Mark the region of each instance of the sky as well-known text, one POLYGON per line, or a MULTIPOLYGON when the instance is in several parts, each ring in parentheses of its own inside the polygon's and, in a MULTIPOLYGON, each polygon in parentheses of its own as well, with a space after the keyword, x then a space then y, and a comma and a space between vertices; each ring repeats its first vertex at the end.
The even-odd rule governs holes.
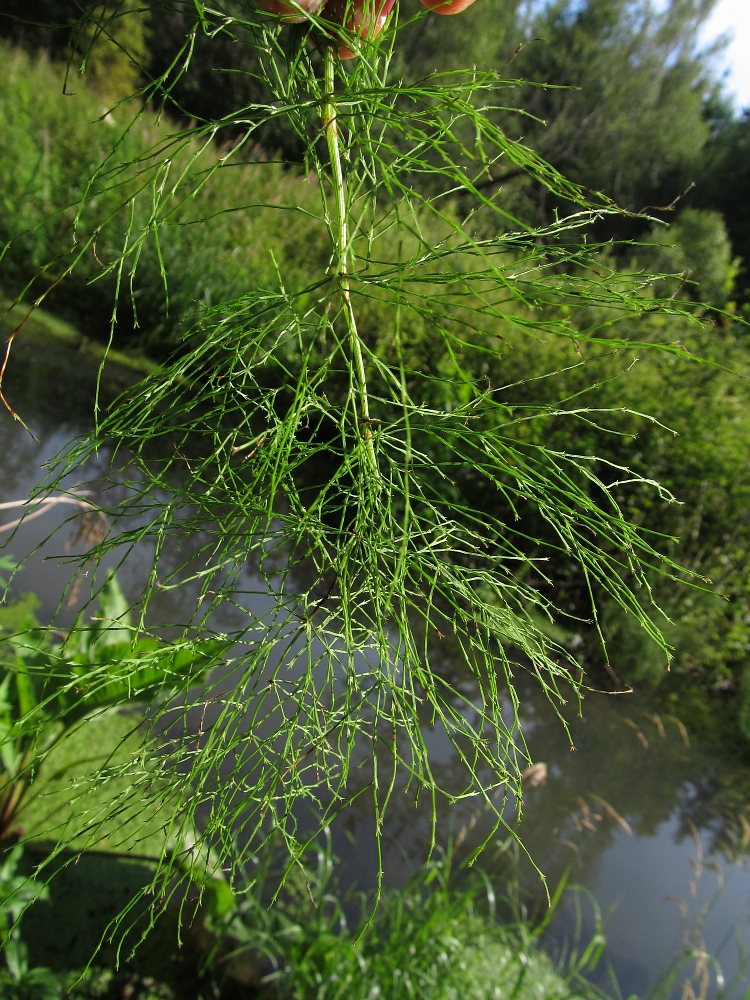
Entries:
POLYGON ((717 65, 719 72, 725 68, 729 71, 726 80, 726 90, 734 95, 737 109, 750 107, 750 0, 719 0, 715 10, 701 32, 701 40, 704 44, 712 41, 719 35, 728 31, 733 33, 734 37, 724 56, 717 65))

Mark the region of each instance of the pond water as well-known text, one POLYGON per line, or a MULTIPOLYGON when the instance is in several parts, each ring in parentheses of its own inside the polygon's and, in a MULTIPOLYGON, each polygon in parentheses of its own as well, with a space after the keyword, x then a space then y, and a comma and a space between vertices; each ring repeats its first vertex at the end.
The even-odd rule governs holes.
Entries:
MULTIPOLYGON (((750 779, 740 766, 691 740, 679 717, 679 701, 672 713, 656 712, 644 697, 587 694, 580 718, 570 705, 569 721, 576 750, 572 752, 562 727, 536 685, 521 678, 522 716, 532 758, 547 765, 531 775, 524 794, 524 812, 518 833, 553 890, 566 871, 578 890, 565 893, 544 938, 550 953, 563 957, 583 948, 596 930, 595 913, 602 913, 607 939, 606 956, 589 978, 607 989, 610 967, 624 995, 645 994, 672 963, 692 952, 672 993, 680 997, 688 973, 696 996, 739 998, 746 994, 750 970, 742 967, 742 954, 750 949, 750 779)), ((35 342, 17 344, 3 390, 39 440, 38 444, 1 409, 0 504, 25 499, 43 476, 43 468, 72 438, 91 427, 92 388, 96 367, 65 346, 35 342)), ((40 597, 39 619, 65 624, 75 615, 75 604, 58 606, 71 574, 70 559, 80 547, 74 528, 56 531, 73 512, 61 505, 22 525, 16 533, 0 532, 0 544, 20 559, 33 551, 17 581, 19 590, 33 590, 40 597)), ((408 878, 429 851, 429 817, 404 796, 394 799, 385 839, 384 868, 388 884, 400 884, 408 878)), ((333 831, 335 853, 341 860, 342 883, 370 888, 377 878, 370 803, 363 795, 333 831)), ((444 843, 451 840, 459 860, 485 839, 491 826, 488 810, 463 804, 439 807, 439 831, 444 843)), ((515 853, 505 831, 496 834, 480 862, 500 893, 515 853)), ((151 564, 151 551, 134 549, 118 571, 122 586, 134 601, 151 564)), ((442 781, 449 786, 456 753, 444 735, 425 727, 425 735, 442 781)), ((513 862, 525 891, 523 904, 543 914, 544 894, 531 866, 521 858, 513 862)), ((166 623, 189 619, 189 612, 169 603, 179 599, 172 593, 150 608, 152 620, 166 623)), ((104 474, 110 455, 102 452, 89 467, 68 477, 68 487, 104 474)), ((255 612, 266 613, 273 599, 257 594, 255 612)), ((128 383, 125 371, 111 371, 117 389, 128 383)), ((0 526, 15 518, 15 511, 0 509, 0 526)), ((107 562, 114 567, 123 554, 114 549, 107 562)), ((446 648, 446 669, 450 669, 450 648, 446 648)), ((200 540, 185 539, 186 550, 200 540)))

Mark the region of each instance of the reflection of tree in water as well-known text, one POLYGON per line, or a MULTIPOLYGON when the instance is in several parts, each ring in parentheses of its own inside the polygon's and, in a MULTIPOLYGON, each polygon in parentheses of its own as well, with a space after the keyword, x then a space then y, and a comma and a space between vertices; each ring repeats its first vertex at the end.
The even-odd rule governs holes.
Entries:
MULTIPOLYGON (((22 330, 14 342, 3 383, 5 392, 12 400, 14 407, 38 438, 38 443, 3 410, 9 425, 4 430, 0 468, 3 500, 25 500, 43 478, 43 467, 57 456, 73 438, 91 430, 93 402, 99 365, 96 361, 50 339, 25 341, 22 330)), ((96 481, 105 476, 111 457, 110 449, 102 449, 97 458, 76 474, 96 481)), ((100 395, 100 406, 106 406, 122 386, 123 379, 133 382, 136 375, 119 368, 117 385, 103 380, 100 395)), ((38 533, 43 537, 50 533, 48 524, 45 530, 38 533)))
POLYGON ((702 832, 706 853, 722 854, 728 861, 737 862, 750 853, 750 804, 747 800, 750 781, 750 772, 747 767, 733 765, 721 771, 717 770, 702 778, 688 781, 683 789, 678 811, 679 823, 678 840, 694 839, 696 829, 702 832))
MULTIPOLYGON (((691 746, 680 720, 650 711, 646 701, 636 696, 614 698, 589 694, 583 705, 583 718, 570 720, 576 750, 570 753, 564 732, 545 699, 530 680, 519 678, 518 685, 526 721, 526 734, 533 760, 547 763, 546 781, 524 789, 522 821, 514 828, 529 853, 553 887, 568 868, 595 877, 599 860, 620 834, 654 837, 660 826, 676 816, 679 821, 678 839, 693 838, 696 828, 709 834, 711 850, 743 852, 750 847, 750 808, 739 818, 725 807, 717 761, 691 746)), ((502 784, 490 794, 491 805, 462 785, 466 775, 446 737, 423 722, 423 731, 433 753, 435 781, 458 798, 440 795, 435 800, 437 818, 434 841, 439 847, 452 843, 457 862, 468 858, 491 835, 490 848, 481 858, 482 868, 500 881, 510 873, 507 834, 502 827, 492 834, 497 818, 492 809, 502 810, 505 795, 504 818, 512 822, 515 799, 502 784)), ((429 853, 433 840, 430 802, 417 803, 405 779, 395 787, 386 824, 385 872, 395 882, 412 872, 429 853)), ((346 872, 362 885, 372 884, 377 864, 367 831, 374 815, 370 791, 355 803, 336 837, 337 854, 350 856, 346 872)), ((522 881, 534 895, 539 895, 539 881, 529 863, 521 860, 522 881)), ((494 779, 488 770, 480 776, 490 786, 494 779)), ((361 775, 362 788, 370 779, 370 773, 361 775)))
MULTIPOLYGON (((13 342, 3 383, 5 393, 18 413, 42 441, 59 431, 67 435, 66 440, 91 428, 93 421, 93 404, 99 369, 98 360, 50 337, 27 336, 22 328, 13 342)), ((99 406, 106 408, 123 389, 139 380, 140 375, 114 363, 108 363, 102 375, 99 396, 99 406)))

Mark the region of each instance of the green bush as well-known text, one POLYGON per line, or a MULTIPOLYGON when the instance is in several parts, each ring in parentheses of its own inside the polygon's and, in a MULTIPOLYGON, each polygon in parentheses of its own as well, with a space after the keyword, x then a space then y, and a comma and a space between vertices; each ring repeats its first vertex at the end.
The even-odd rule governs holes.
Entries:
POLYGON ((37 297, 62 278, 44 303, 76 324, 86 335, 106 341, 109 337, 115 291, 120 286, 114 331, 119 342, 147 348, 154 356, 163 356, 179 345, 185 332, 199 321, 207 304, 235 299, 257 288, 278 289, 280 267, 292 291, 295 272, 307 273, 309 266, 325 266, 325 231, 310 218, 305 206, 319 205, 319 193, 305 174, 287 172, 278 164, 258 161, 218 168, 222 152, 208 139, 173 147, 174 126, 153 112, 132 121, 137 108, 126 105, 109 113, 104 98, 81 77, 73 95, 62 94, 65 67, 0 44, 0 125, 6 147, 15 154, 0 161, 0 243, 2 287, 7 292, 37 297), (133 243, 133 235, 159 219, 159 242, 133 243), (288 212, 268 211, 252 218, 242 210, 252 205, 288 206, 288 212), (169 198, 170 184, 187 170, 187 189, 177 198, 169 198), (152 188, 153 221, 141 197, 132 208, 130 198, 152 188), (135 160, 156 145, 162 152, 136 167, 135 160), (87 178, 100 170, 83 206, 87 178), (127 251, 121 267, 116 261, 125 247, 127 251), (67 272, 75 257, 81 257, 72 273, 67 272), (193 200, 200 190, 200 210, 193 200))
POLYGON ((643 249, 641 256, 648 269, 666 274, 684 275, 691 284, 700 300, 721 308, 726 305, 731 295, 738 265, 733 260, 732 247, 723 218, 717 211, 686 208, 681 211, 672 225, 655 227, 648 235, 648 240, 652 245, 643 249))
POLYGON ((373 917, 371 896, 342 900, 330 883, 331 861, 321 853, 316 873, 308 869, 307 880, 292 876, 275 908, 266 910, 254 890, 225 925, 224 957, 213 965, 217 976, 247 951, 269 969, 263 978, 262 998, 296 1000, 367 1000, 378 997, 393 1000, 506 1000, 571 1000, 594 995, 581 975, 596 965, 605 941, 600 933, 584 945, 566 970, 557 970, 539 945, 539 934, 527 921, 500 923, 495 914, 494 890, 475 873, 461 884, 452 879, 446 863, 432 863, 402 889, 385 893, 373 917), (356 911, 361 910, 361 924, 349 926, 356 911))

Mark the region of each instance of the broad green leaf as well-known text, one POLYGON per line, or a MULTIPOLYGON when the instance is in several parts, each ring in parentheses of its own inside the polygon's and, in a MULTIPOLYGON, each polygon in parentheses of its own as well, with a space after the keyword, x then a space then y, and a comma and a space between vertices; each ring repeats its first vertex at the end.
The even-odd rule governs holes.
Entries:
POLYGON ((96 709, 129 701, 151 700, 155 695, 202 681, 229 647, 225 641, 212 640, 181 646, 175 646, 147 638, 133 645, 129 643, 107 644, 95 647, 99 657, 94 661, 85 661, 78 657, 73 663, 61 665, 56 676, 57 693, 55 705, 67 727, 96 709), (62 673, 67 668, 67 679, 62 673))

